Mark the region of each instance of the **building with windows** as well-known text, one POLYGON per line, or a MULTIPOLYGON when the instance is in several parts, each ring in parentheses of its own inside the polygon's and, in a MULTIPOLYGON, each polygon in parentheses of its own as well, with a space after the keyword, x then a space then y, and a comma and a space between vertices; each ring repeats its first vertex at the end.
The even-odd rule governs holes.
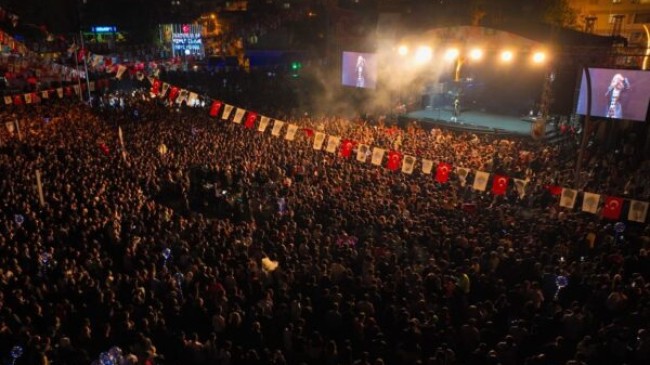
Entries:
POLYGON ((627 46, 633 48, 646 48, 648 44, 648 35, 644 25, 650 28, 650 0, 569 0, 572 7, 576 10, 579 22, 585 32, 601 35, 610 36, 620 36, 625 38, 628 42, 627 46))

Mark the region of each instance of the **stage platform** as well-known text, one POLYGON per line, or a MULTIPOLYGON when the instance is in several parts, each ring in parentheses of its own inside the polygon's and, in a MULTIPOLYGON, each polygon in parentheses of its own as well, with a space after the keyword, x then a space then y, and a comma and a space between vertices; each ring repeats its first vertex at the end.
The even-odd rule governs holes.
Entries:
MULTIPOLYGON (((452 111, 448 109, 443 108, 441 109, 429 109, 414 111, 401 116, 409 120, 415 120, 427 124, 432 127, 435 126, 452 129, 489 133, 510 134, 522 136, 530 136, 533 120, 523 120, 523 117, 515 117, 468 110, 462 112, 458 119, 458 122, 451 122, 452 111)), ((550 122, 547 126, 547 135, 552 134, 556 129, 550 122)))

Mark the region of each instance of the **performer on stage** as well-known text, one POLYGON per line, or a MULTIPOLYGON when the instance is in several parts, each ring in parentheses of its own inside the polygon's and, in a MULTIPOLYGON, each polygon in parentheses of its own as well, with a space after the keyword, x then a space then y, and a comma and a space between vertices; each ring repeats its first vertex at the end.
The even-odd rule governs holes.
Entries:
POLYGON ((454 109, 453 114, 451 120, 454 122, 458 122, 458 119, 460 115, 460 101, 459 97, 456 97, 454 101, 454 109))
POLYGON ((364 57, 360 55, 359 55, 357 60, 356 67, 357 80, 356 81, 356 87, 365 87, 365 71, 366 61, 364 57))
POLYGON ((606 117, 619 119, 623 118, 622 106, 620 102, 622 92, 628 90, 630 86, 629 82, 627 78, 620 74, 615 74, 612 79, 611 83, 605 95, 609 97, 609 103, 606 117))

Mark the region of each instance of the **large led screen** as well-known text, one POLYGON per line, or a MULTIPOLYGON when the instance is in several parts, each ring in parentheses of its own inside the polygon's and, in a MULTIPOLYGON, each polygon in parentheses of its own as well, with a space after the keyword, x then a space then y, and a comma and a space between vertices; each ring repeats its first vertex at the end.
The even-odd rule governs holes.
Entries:
POLYGON ((360 88, 366 88, 373 89, 376 87, 377 77, 377 59, 375 54, 371 53, 347 52, 343 52, 342 61, 342 85, 360 88))
MULTIPOLYGON (((592 102, 590 115, 598 117, 627 120, 646 121, 650 97, 650 72, 634 70, 594 68, 589 68, 591 83, 592 102)), ((586 76, 583 72, 576 109, 576 114, 585 115, 587 110, 587 98, 588 92, 586 76)))

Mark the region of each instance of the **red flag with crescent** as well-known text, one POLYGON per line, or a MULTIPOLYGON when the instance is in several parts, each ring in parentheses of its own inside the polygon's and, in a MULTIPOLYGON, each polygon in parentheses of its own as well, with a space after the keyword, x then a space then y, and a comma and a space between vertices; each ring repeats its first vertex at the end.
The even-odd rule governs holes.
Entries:
POLYGON ((24 104, 23 99, 21 95, 15 95, 13 99, 13 104, 16 105, 22 105, 24 104))
POLYGON ((351 140, 347 139, 341 143, 340 154, 343 157, 349 158, 352 154, 354 148, 355 142, 351 140))
POLYGON ((257 113, 253 112, 248 112, 246 119, 244 123, 245 128, 252 129, 255 127, 255 122, 257 118, 257 113))
POLYGON ((179 88, 175 86, 172 86, 169 95, 169 101, 172 102, 176 101, 176 99, 178 96, 179 92, 179 88))
POLYGON ((509 178, 505 176, 499 175, 495 175, 493 181, 492 189, 492 193, 496 195, 504 195, 506 192, 509 180, 509 178))
POLYGON ((209 113, 210 117, 217 117, 218 114, 222 106, 222 102, 216 100, 212 102, 209 113))
POLYGON ((435 180, 440 183, 444 183, 448 181, 450 172, 452 167, 450 164, 444 162, 440 162, 437 167, 436 173, 435 180))
POLYGON ((151 93, 152 93, 156 96, 159 94, 161 86, 161 81, 157 79, 154 79, 153 84, 152 82, 151 93))
POLYGON ((618 220, 621 214, 623 205, 623 198, 608 196, 605 201, 602 211, 602 216, 607 219, 618 220))
POLYGON ((402 155, 400 152, 394 151, 390 151, 388 155, 387 168, 390 170, 394 170, 392 171, 399 169, 401 166, 402 159, 402 155))

